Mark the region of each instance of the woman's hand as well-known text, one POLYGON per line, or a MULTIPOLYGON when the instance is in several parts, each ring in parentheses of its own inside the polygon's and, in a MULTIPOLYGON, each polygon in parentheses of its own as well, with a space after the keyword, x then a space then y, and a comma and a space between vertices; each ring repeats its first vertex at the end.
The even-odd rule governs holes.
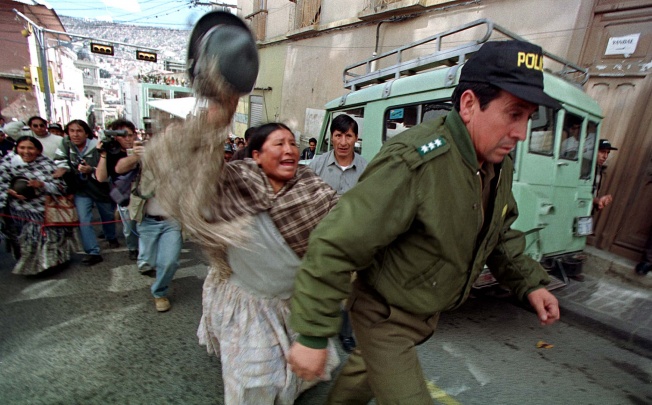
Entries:
POLYGON ((30 187, 39 189, 45 187, 45 183, 44 182, 39 180, 33 179, 34 180, 29 180, 27 184, 30 187))
POLYGON ((58 168, 53 172, 52 177, 55 178, 59 178, 63 176, 67 171, 67 169, 63 168, 58 168))
POLYGON ((24 200, 27 198, 19 194, 14 190, 12 189, 8 189, 8 194, 12 197, 19 200, 24 200))

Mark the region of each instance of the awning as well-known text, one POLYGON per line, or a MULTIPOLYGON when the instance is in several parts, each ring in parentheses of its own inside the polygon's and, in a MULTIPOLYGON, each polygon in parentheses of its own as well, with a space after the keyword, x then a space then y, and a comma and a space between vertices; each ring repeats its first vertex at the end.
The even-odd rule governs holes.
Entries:
POLYGON ((183 97, 185 98, 165 99, 154 100, 147 102, 150 106, 161 110, 182 118, 185 119, 193 110, 195 106, 196 102, 195 97, 183 97))

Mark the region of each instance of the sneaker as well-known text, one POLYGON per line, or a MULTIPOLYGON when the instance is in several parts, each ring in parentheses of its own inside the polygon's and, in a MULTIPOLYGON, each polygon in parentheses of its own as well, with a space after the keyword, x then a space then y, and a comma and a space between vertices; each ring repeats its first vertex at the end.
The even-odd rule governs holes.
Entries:
POLYGON ((108 240, 109 248, 118 248, 120 245, 117 239, 110 239, 108 240))
POLYGON ((156 309, 159 312, 164 312, 168 311, 171 307, 169 300, 165 297, 158 298, 154 297, 156 309))
POLYGON ((144 266, 138 269, 141 275, 152 277, 156 277, 156 270, 145 264, 144 266))
POLYGON ((639 262, 635 268, 636 275, 637 274, 643 276, 645 276, 648 272, 652 271, 652 263, 643 262, 639 262))
POLYGON ((137 260, 138 258, 138 254, 139 254, 138 250, 129 250, 129 259, 132 260, 137 260))
POLYGON ((103 259, 101 255, 87 255, 82 259, 82 263, 86 265, 87 266, 91 266, 95 264, 99 263, 103 261, 103 259))

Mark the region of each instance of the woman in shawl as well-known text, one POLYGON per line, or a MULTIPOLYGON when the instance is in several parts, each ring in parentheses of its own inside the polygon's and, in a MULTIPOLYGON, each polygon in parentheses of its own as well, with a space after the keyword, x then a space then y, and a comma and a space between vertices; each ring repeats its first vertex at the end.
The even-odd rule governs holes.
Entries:
MULTIPOLYGON (((296 272, 306 249, 310 232, 337 201, 337 194, 307 167, 298 166, 299 152, 294 136, 288 127, 278 122, 260 126, 249 143, 250 158, 226 164, 216 173, 217 185, 212 188, 215 195, 212 212, 196 210, 194 214, 187 208, 177 212, 181 221, 200 240, 211 259, 211 265, 203 293, 203 313, 197 334, 201 344, 206 345, 209 353, 220 353, 226 404, 292 404, 301 392, 309 387, 290 370, 286 360, 287 352, 295 336, 289 327, 290 299, 296 272), (207 228, 202 228, 197 222, 198 217, 204 217, 207 228), (216 248, 218 242, 224 248, 216 248)), ((162 150, 155 140, 152 145, 155 152, 147 155, 146 162, 164 166, 170 160, 161 158, 162 150)), ((184 200, 192 200, 193 190, 211 189, 207 183, 203 188, 195 185, 176 193, 187 193, 184 200)), ((340 362, 332 343, 329 373, 340 362)), ((169 168, 172 177, 178 181, 184 177, 185 169, 175 170, 169 168)), ((170 185, 170 181, 159 178, 159 184, 170 185)), ((173 188, 183 187, 187 180, 176 184, 173 188)), ((174 197, 170 201, 179 201, 183 199, 174 197)), ((210 161, 222 160, 217 157, 210 161)))
POLYGON ((52 160, 42 155, 43 147, 39 140, 31 136, 22 136, 17 141, 14 154, 7 155, 0 162, 0 206, 8 208, 10 224, 8 228, 9 237, 17 243, 13 243, 15 257, 18 261, 13 270, 14 274, 32 275, 68 262, 75 245, 74 227, 43 227, 46 195, 63 195, 65 188, 63 181, 51 177, 56 168, 52 160))

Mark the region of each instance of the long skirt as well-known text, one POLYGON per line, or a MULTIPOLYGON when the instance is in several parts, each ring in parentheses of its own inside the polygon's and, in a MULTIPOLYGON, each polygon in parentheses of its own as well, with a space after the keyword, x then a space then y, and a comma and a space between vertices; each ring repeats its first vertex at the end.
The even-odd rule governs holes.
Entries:
POLYGON ((7 229, 8 243, 14 244, 14 257, 18 260, 13 270, 13 274, 34 275, 56 266, 66 263, 70 260, 73 252, 79 249, 79 243, 76 233, 76 227, 43 227, 44 217, 42 213, 36 213, 28 211, 11 209, 7 229))
MULTIPOLYGON (((225 405, 246 404, 293 404, 300 393, 317 383, 304 382, 292 372, 286 360, 291 345, 297 335, 289 328, 290 306, 289 300, 274 298, 261 298, 253 295, 245 289, 226 280, 218 281, 214 274, 209 274, 204 285, 203 298, 203 314, 197 334, 200 344, 206 345, 209 353, 219 354, 221 360, 224 385, 225 405)), ((330 373, 339 365, 339 359, 333 343, 329 342, 329 354, 325 380, 330 378, 330 373)))

